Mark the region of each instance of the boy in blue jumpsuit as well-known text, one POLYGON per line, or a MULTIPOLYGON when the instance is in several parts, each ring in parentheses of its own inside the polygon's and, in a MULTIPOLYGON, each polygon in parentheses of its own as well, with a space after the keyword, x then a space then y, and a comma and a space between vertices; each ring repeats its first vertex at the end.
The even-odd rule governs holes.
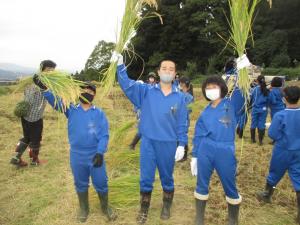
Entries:
POLYGON ((96 93, 96 86, 88 83, 83 87, 83 92, 80 98, 80 102, 77 106, 73 105, 64 110, 64 106, 61 100, 55 101, 55 97, 39 79, 35 74, 34 79, 35 84, 43 90, 43 94, 45 98, 54 109, 64 113, 68 120, 68 134, 70 146, 70 162, 80 206, 80 211, 77 219, 81 222, 86 222, 89 212, 88 194, 89 180, 90 177, 100 199, 102 212, 106 215, 109 220, 114 220, 116 216, 108 205, 108 190, 106 168, 104 158, 104 154, 107 150, 107 146, 109 138, 109 127, 107 119, 104 112, 100 109, 91 104, 96 93))
POLYGON ((251 132, 251 139, 252 143, 256 143, 255 136, 255 131, 258 127, 259 143, 261 145, 263 144, 263 140, 265 133, 265 125, 267 117, 267 112, 268 114, 267 108, 269 101, 269 90, 267 89, 265 79, 263 75, 261 75, 257 77, 258 85, 252 90, 250 99, 252 106, 252 110, 251 117, 252 115, 250 134, 251 132))
POLYGON ((268 175, 265 190, 257 193, 258 200, 263 202, 270 203, 274 189, 284 175, 287 170, 288 172, 297 196, 298 210, 297 221, 300 225, 300 153, 300 109, 297 104, 300 97, 300 88, 296 86, 290 86, 283 89, 284 100, 286 104, 286 109, 276 113, 273 118, 271 125, 268 132, 270 137, 275 141, 268 175))
POLYGON ((275 114, 276 113, 284 109, 285 107, 284 103, 282 99, 283 98, 282 87, 283 83, 281 78, 279 77, 274 77, 271 82, 271 89, 269 95, 269 105, 271 112, 271 118, 272 120, 275 114))
POLYGON ((231 98, 227 98, 228 89, 224 80, 220 77, 216 76, 211 76, 202 84, 202 92, 206 99, 211 102, 203 111, 197 121, 194 134, 191 167, 192 175, 197 176, 197 186, 194 194, 196 201, 196 225, 204 225, 204 216, 205 208, 209 195, 209 183, 212 174, 215 168, 220 179, 226 195, 226 200, 228 203, 228 211, 229 225, 236 225, 238 222, 239 206, 242 200, 238 192, 236 185, 236 174, 235 141, 235 130, 237 123, 236 117, 244 104, 245 100, 238 88, 234 88, 231 98))
MULTIPOLYGON (((187 131, 188 131, 190 124, 190 120, 189 116, 192 111, 192 109, 188 106, 194 102, 194 98, 190 93, 190 79, 189 79, 186 77, 181 77, 179 80, 179 82, 180 88, 185 97, 185 101, 188 108, 187 125, 187 131)), ((187 156, 189 148, 188 147, 188 143, 185 147, 185 152, 184 157, 178 162, 183 162, 187 160, 187 156)))
POLYGON ((160 77, 160 83, 153 86, 145 84, 141 84, 129 78, 121 55, 117 55, 118 61, 117 76, 118 74, 118 81, 122 89, 131 102, 136 106, 141 109, 141 117, 139 126, 139 130, 142 137, 140 151, 140 182, 141 206, 139 214, 137 218, 138 223, 142 224, 146 222, 148 213, 156 168, 157 166, 159 173, 163 190, 163 204, 160 219, 168 219, 170 216, 170 209, 172 204, 174 193, 174 184, 173 173, 175 161, 181 160, 184 155, 184 147, 187 143, 187 111, 184 96, 172 83, 176 72, 176 67, 174 62, 169 60, 162 61, 159 67, 158 73, 160 77), (177 142, 179 143, 177 148, 177 142))

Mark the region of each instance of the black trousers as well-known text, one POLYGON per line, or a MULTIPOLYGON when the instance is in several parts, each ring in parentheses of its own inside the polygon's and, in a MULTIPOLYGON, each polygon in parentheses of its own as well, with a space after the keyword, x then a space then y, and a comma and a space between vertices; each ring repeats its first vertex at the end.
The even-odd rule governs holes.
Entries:
POLYGON ((30 122, 26 120, 22 117, 21 119, 23 131, 23 138, 20 139, 20 141, 24 142, 24 143, 29 145, 29 147, 33 149, 37 149, 40 147, 40 143, 42 138, 43 124, 43 119, 41 119, 35 122, 30 122))

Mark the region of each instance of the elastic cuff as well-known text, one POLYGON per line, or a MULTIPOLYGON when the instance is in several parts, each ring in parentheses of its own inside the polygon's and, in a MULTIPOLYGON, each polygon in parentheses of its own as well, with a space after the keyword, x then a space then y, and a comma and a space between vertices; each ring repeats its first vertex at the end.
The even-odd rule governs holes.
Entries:
POLYGON ((163 188, 163 192, 168 193, 174 193, 174 189, 172 190, 164 190, 163 188))
POLYGON ((120 64, 122 65, 117 65, 117 69, 122 71, 125 70, 126 70, 126 68, 124 64, 120 64))
POLYGON ((241 203, 242 202, 242 198, 240 194, 238 199, 234 199, 230 198, 227 196, 226 197, 227 204, 228 203, 232 205, 237 205, 241 203))
POLYGON ((152 191, 144 192, 145 191, 140 191, 140 194, 143 195, 143 194, 145 195, 149 195, 153 192, 152 191))
POLYGON ((194 196, 196 199, 203 200, 208 200, 209 194, 205 195, 200 194, 196 192, 194 192, 194 196))
POLYGON ((177 146, 182 146, 183 148, 186 144, 187 146, 187 144, 183 142, 179 142, 179 145, 177 146))

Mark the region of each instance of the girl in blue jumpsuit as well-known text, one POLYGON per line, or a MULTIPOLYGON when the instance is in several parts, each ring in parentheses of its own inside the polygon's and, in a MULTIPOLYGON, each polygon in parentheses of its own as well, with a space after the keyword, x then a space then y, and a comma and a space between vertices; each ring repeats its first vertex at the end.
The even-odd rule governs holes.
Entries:
POLYGON ((88 194, 89 182, 89 178, 91 177, 93 185, 97 192, 101 203, 102 212, 106 215, 109 220, 113 220, 117 217, 108 205, 108 190, 106 168, 104 158, 104 154, 107 150, 107 146, 109 138, 109 133, 108 122, 104 112, 100 109, 91 104, 96 93, 96 85, 88 84, 83 87, 84 92, 80 98, 80 104, 76 105, 72 105, 68 108, 64 110, 63 104, 61 100, 56 101, 54 96, 51 92, 46 90, 48 88, 43 85, 36 75, 33 81, 44 91, 43 94, 45 98, 54 109, 64 113, 68 120, 68 135, 70 146, 70 162, 80 206, 80 211, 77 219, 81 222, 86 222, 89 212, 88 194))
POLYGON ((252 90, 250 99, 252 106, 252 111, 251 116, 252 116, 250 133, 251 131, 251 139, 252 143, 256 143, 255 136, 255 132, 256 128, 258 129, 259 139, 259 144, 262 145, 262 142, 264 137, 265 131, 265 125, 267 117, 267 113, 268 113, 267 109, 269 101, 269 90, 267 89, 265 79, 263 75, 261 75, 257 77, 258 85, 252 90))
POLYGON ((271 112, 270 111, 271 118, 272 120, 275 114, 276 113, 284 109, 285 107, 285 105, 282 99, 283 98, 282 87, 283 83, 281 78, 279 77, 274 77, 271 82, 271 88, 269 96, 269 105, 271 112))
POLYGON ((257 199, 270 204, 274 189, 284 175, 287 170, 288 172, 297 196, 298 210, 297 221, 300 225, 300 153, 300 109, 297 103, 298 103, 300 96, 300 88, 296 86, 285 87, 283 91, 284 99, 287 107, 274 115, 269 131, 269 136, 275 141, 268 175, 265 190, 257 193, 257 199))
POLYGON ((163 190, 163 206, 161 212, 161 219, 169 219, 170 215, 170 209, 172 204, 174 193, 174 184, 173 173, 175 161, 182 159, 184 155, 184 147, 187 143, 187 112, 185 99, 183 94, 171 83, 175 75, 175 63, 169 60, 162 61, 159 68, 160 79, 160 83, 153 86, 142 84, 133 80, 129 79, 123 60, 122 56, 118 54, 118 66, 117 71, 118 81, 122 89, 131 102, 137 107, 141 109, 141 114, 139 126, 139 130, 142 136, 140 150, 140 180, 141 206, 139 214, 137 218, 138 223, 142 224, 146 222, 155 176, 156 168, 158 168, 159 173, 163 190), (170 88, 169 94, 165 95, 162 89, 163 86, 170 88))
POLYGON ((231 98, 225 97, 228 91, 225 81, 221 77, 213 76, 205 81, 202 86, 202 91, 205 98, 211 102, 203 111, 197 121, 194 135, 191 168, 193 175, 197 175, 197 186, 194 195, 196 199, 196 225, 204 225, 204 215, 206 203, 209 195, 209 184, 212 173, 215 169, 219 176, 226 195, 226 200, 228 204, 229 225, 236 225, 238 220, 239 208, 242 199, 238 192, 236 185, 236 173, 235 142, 235 130, 237 123, 236 117, 244 104, 244 99, 239 89, 234 88, 231 98))

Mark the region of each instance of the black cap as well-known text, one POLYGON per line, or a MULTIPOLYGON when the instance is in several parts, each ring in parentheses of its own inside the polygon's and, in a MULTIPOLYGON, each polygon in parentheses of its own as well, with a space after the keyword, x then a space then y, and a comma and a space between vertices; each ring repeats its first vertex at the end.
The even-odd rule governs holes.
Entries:
POLYGON ((152 78, 156 78, 156 74, 153 72, 149 72, 147 78, 148 76, 148 79, 152 77, 152 78))
POLYGON ((95 92, 96 94, 96 85, 95 85, 90 82, 86 82, 80 86, 82 87, 80 88, 85 89, 89 89, 95 92))

